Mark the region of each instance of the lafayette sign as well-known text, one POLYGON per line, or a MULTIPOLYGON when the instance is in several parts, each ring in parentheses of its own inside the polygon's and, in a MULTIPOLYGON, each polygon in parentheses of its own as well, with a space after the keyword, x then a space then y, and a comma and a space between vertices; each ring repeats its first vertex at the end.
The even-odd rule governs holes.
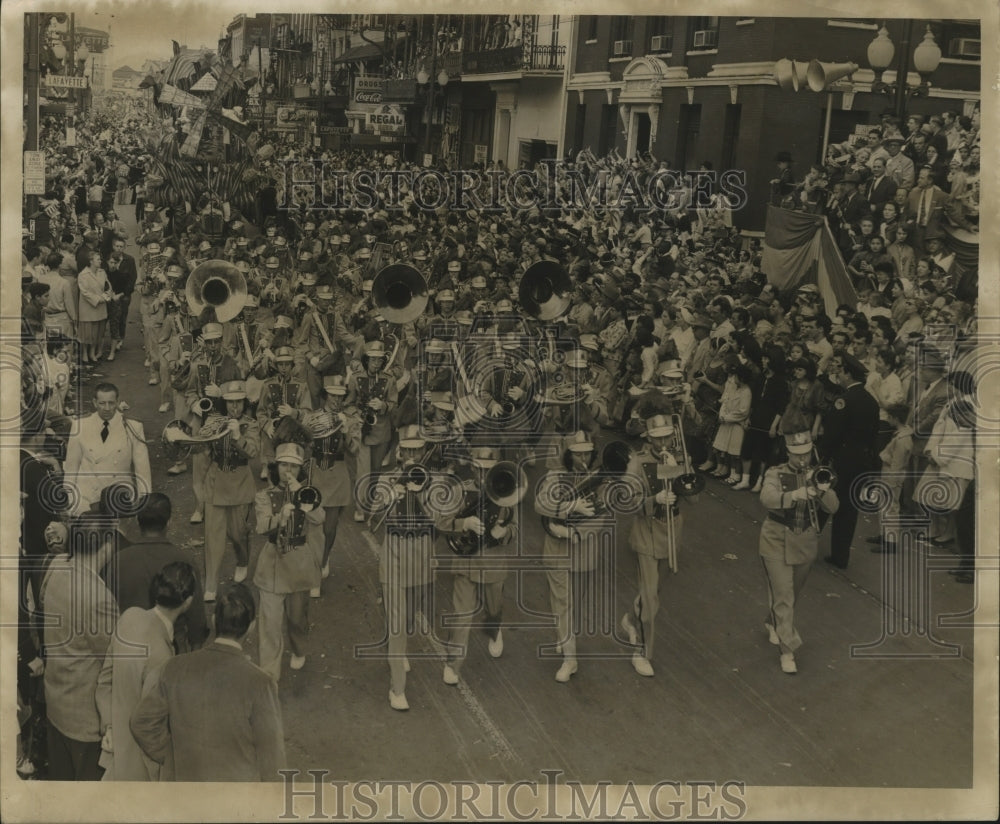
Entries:
POLYGON ((76 88, 80 89, 87 88, 87 82, 88 78, 85 76, 73 76, 55 75, 49 74, 44 79, 45 85, 54 88, 76 88))

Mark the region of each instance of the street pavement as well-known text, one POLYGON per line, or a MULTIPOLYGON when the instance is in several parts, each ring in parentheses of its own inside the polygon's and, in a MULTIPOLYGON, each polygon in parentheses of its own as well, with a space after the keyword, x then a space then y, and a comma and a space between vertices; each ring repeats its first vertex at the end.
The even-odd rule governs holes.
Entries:
MULTIPOLYGON (((284 666, 280 685, 289 769, 326 769, 337 779, 541 780, 541 770, 561 770, 561 779, 587 782, 742 781, 750 785, 908 787, 964 787, 972 782, 973 635, 966 614, 974 607, 975 587, 956 583, 944 570, 958 560, 946 552, 934 558, 921 588, 898 609, 901 594, 883 586, 892 563, 910 563, 917 554, 873 555, 863 539, 878 532, 877 516, 862 515, 848 570, 836 570, 821 561, 830 548, 828 528, 795 617, 805 643, 796 656, 799 674, 784 675, 763 628, 768 598, 756 546, 764 510, 756 496, 710 479, 697 504, 687 508, 678 572, 664 582, 657 626, 656 676, 644 679, 633 671, 618 621, 636 593, 635 560, 627 546, 628 522, 618 523, 614 567, 598 628, 579 640, 580 671, 566 684, 556 683, 555 631, 544 573, 537 561, 527 559, 507 583, 503 657, 490 658, 484 633, 474 628, 458 687, 443 684, 440 622, 450 603, 451 575, 443 568, 438 575, 436 613, 428 633, 409 640, 408 713, 388 707, 388 666, 370 655, 384 635, 373 538, 346 513, 331 558, 332 574, 310 606, 311 633, 305 667, 295 673, 284 666)), ((137 298, 132 304, 125 347, 114 362, 96 370, 116 384, 147 432, 155 489, 168 493, 175 507, 171 535, 203 575, 202 527, 187 524, 194 504, 190 473, 170 478, 159 437, 171 414, 158 414, 158 387, 147 386, 137 298)), ((540 556, 543 534, 529 493, 521 508, 522 556, 540 556)), ((235 556, 227 550, 221 579, 231 581, 235 556)), ((133 239, 136 232, 132 214, 121 214, 133 239)), ((255 537, 250 577, 263 541, 255 537)), ((530 475, 532 486, 544 469, 540 460, 530 475)), ((86 409, 93 386, 79 390, 86 409)), ((256 656, 256 637, 246 650, 256 656)), ((140 256, 131 239, 128 252, 140 256)))

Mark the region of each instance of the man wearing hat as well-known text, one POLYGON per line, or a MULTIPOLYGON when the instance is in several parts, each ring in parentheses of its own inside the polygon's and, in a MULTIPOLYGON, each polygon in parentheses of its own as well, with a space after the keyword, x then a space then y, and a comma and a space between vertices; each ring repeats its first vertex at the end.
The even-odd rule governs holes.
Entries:
POLYGON ((260 601, 258 631, 259 643, 259 666, 276 681, 280 679, 284 646, 284 631, 287 622, 292 670, 300 670, 305 664, 305 645, 309 630, 308 610, 311 589, 320 585, 320 560, 323 540, 324 500, 296 502, 296 497, 307 485, 305 469, 306 452, 299 443, 279 443, 268 468, 270 485, 257 493, 253 501, 256 518, 256 533, 268 538, 258 557, 253 582, 259 592, 260 601))
POLYGON ((238 583, 245 580, 248 570, 250 546, 250 517, 256 489, 249 462, 259 454, 260 438, 258 423, 246 413, 246 392, 243 380, 231 380, 221 386, 225 415, 206 420, 206 428, 210 426, 220 436, 208 443, 209 466, 204 480, 205 524, 206 601, 214 600, 218 582, 219 570, 225 550, 227 538, 232 541, 237 560, 234 580, 238 583))
MULTIPOLYGON (((177 391, 183 393, 185 409, 189 410, 189 422, 193 435, 199 434, 204 418, 196 412, 200 401, 206 397, 221 398, 221 385, 226 382, 240 380, 242 376, 233 358, 222 351, 223 325, 218 323, 206 323, 201 331, 201 351, 194 359, 191 352, 183 352, 176 363, 171 385, 177 391)), ((198 504, 191 518, 191 523, 202 523, 204 519, 204 478, 208 468, 208 460, 203 452, 195 452, 192 459, 194 493, 198 504)), ((167 470, 168 474, 180 474, 186 470, 186 464, 179 462, 167 470)))
POLYGON ((587 484, 594 457, 594 444, 589 433, 578 431, 565 438, 561 469, 548 471, 537 483, 534 507, 546 531, 543 546, 551 609, 557 620, 557 648, 561 650, 563 661, 555 677, 558 682, 567 683, 578 668, 576 649, 579 626, 572 616, 581 616, 594 610, 597 605, 594 570, 608 561, 600 554, 601 538, 607 525, 593 520, 596 513, 594 501, 600 501, 600 488, 592 488, 566 493, 579 485, 587 484))
POLYGON ((166 272, 168 262, 162 253, 160 242, 152 241, 147 244, 140 260, 137 287, 140 293, 140 314, 142 322, 144 348, 146 355, 144 366, 151 368, 150 382, 152 386, 153 369, 158 357, 157 341, 160 335, 159 323, 152 317, 155 313, 153 306, 162 288, 167 285, 166 272))
POLYGON ((505 499, 500 499, 486 487, 489 471, 499 461, 499 451, 491 447, 476 447, 469 452, 473 469, 472 488, 466 487, 466 507, 452 521, 440 524, 450 544, 454 543, 462 549, 451 565, 453 578, 451 631, 448 640, 448 656, 443 673, 443 681, 451 686, 458 683, 460 670, 466 654, 470 628, 480 609, 483 613, 480 623, 489 637, 488 648, 490 656, 498 659, 504 650, 501 624, 504 586, 510 570, 490 567, 490 558, 502 557, 517 535, 516 504, 527 489, 526 477, 521 473, 518 479, 518 489, 505 499), (483 528, 481 534, 477 528, 477 519, 483 528))
MULTIPOLYGON (((629 538, 629 546, 636 555, 639 591, 630 610, 620 620, 631 645, 637 648, 632 657, 632 666, 639 675, 650 677, 655 674, 652 665, 655 637, 655 622, 659 609, 659 594, 664 577, 671 568, 671 558, 676 559, 682 538, 683 516, 672 481, 687 472, 679 445, 684 433, 676 431, 671 416, 657 413, 645 421, 646 446, 631 455, 626 476, 635 481, 642 494, 642 509, 636 515, 629 538)), ((684 495, 685 506, 696 503, 697 495, 684 495)))
MULTIPOLYGON (((405 694, 406 674, 409 668, 407 657, 407 637, 416 630, 416 611, 421 611, 426 616, 434 616, 432 555, 436 538, 435 515, 425 509, 425 499, 421 492, 424 486, 417 477, 408 475, 407 471, 421 460, 425 452, 426 443, 417 425, 404 427, 400 432, 399 451, 401 470, 390 478, 392 485, 392 500, 384 518, 385 535, 379 545, 379 576, 385 613, 390 677, 389 703, 393 709, 405 712, 409 707, 405 694)), ((480 533, 484 530, 478 518, 471 517, 461 527, 480 533)), ((365 502, 375 499, 371 496, 365 495, 365 502)))
POLYGON ((915 178, 915 170, 912 160, 901 151, 903 144, 902 138, 897 136, 888 136, 882 143, 888 154, 885 164, 886 173, 899 188, 912 189, 915 178))
POLYGON ((794 608, 818 552, 818 537, 822 514, 836 513, 840 505, 837 493, 831 488, 821 489, 809 480, 813 459, 813 441, 808 431, 784 435, 788 458, 786 462, 766 470, 759 499, 768 512, 762 525, 759 540, 759 551, 768 587, 769 611, 764 623, 770 643, 779 647, 782 672, 793 674, 798 672, 794 654, 803 643, 794 622, 794 608))
MULTIPOLYGON (((392 438, 391 413, 398 401, 398 391, 396 379, 384 371, 388 355, 382 341, 376 340, 365 344, 362 360, 363 374, 352 374, 348 381, 347 405, 358 409, 363 421, 361 444, 358 451, 357 468, 358 482, 374 482, 374 473, 380 472, 392 438)), ((364 521, 364 513, 357 509, 354 516, 356 521, 364 521)))
POLYGON ((315 403, 319 402, 323 376, 327 374, 344 373, 346 366, 344 352, 354 350, 363 340, 360 335, 350 332, 335 304, 333 287, 328 284, 317 285, 315 296, 315 310, 307 313, 297 333, 296 339, 305 356, 304 372, 307 384, 315 403))
POLYGON ((878 470, 877 443, 879 424, 879 408, 877 400, 864 388, 868 370, 853 356, 845 352, 831 358, 828 374, 829 379, 843 388, 843 392, 835 400, 832 408, 823 413, 823 436, 820 446, 821 455, 831 463, 838 479, 835 489, 841 506, 832 520, 831 539, 831 555, 824 560, 841 569, 847 568, 858 515, 857 507, 851 493, 860 475, 878 470))
POLYGON ((261 388, 260 400, 257 408, 256 417, 261 433, 261 454, 262 464, 261 479, 267 479, 267 465, 274 460, 275 448, 274 436, 276 427, 283 418, 290 418, 297 422, 302 422, 307 412, 313 408, 311 396, 305 383, 292 378, 294 359, 294 350, 289 346, 280 346, 273 353, 274 374, 266 379, 261 388))
POLYGON ((360 447, 362 422, 357 408, 347 406, 345 402, 348 390, 347 381, 343 375, 333 374, 323 376, 322 403, 317 411, 305 416, 304 423, 311 431, 312 484, 321 492, 325 516, 323 531, 324 535, 321 568, 323 579, 329 576, 329 558, 337 535, 340 517, 344 509, 352 503, 354 482, 348 471, 348 456, 356 456, 360 447))

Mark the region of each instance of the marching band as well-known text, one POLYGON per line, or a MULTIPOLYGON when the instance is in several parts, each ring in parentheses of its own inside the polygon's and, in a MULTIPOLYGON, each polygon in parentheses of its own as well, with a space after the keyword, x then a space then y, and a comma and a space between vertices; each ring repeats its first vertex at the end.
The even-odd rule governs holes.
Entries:
POLYGON ((320 597, 344 510, 377 538, 393 709, 406 709, 407 636, 416 631, 417 615, 434 616, 433 556, 446 552, 453 581, 443 681, 457 685, 473 624, 485 628, 493 658, 503 652, 502 603, 510 566, 496 560, 524 551, 520 521, 530 512, 528 473, 540 453, 551 457, 535 488, 533 509, 546 531, 542 554, 556 628, 557 680, 565 684, 576 671, 581 612, 595 608, 617 511, 608 505, 607 487, 623 480, 635 501, 629 545, 638 558, 639 594, 621 624, 636 672, 651 676, 655 620, 664 570, 676 571, 683 510, 696 502, 700 478, 692 472, 683 437, 684 390, 677 369, 661 370, 634 396, 627 434, 644 436, 647 446, 634 451, 623 440, 596 447, 618 401, 606 362, 619 354, 615 335, 578 334, 566 317, 573 285, 560 264, 542 258, 527 266, 519 285, 519 315, 509 294, 476 275, 464 290, 452 280, 463 264, 453 259, 435 291, 417 265, 394 259, 394 248, 378 249, 378 272, 363 258, 332 282, 317 283, 307 235, 297 258, 270 226, 252 256, 245 253, 251 243, 231 244, 231 260, 202 259, 185 278, 156 240, 147 244, 139 283, 151 368, 168 382, 161 411, 176 411, 161 438, 175 476, 190 470, 197 506, 190 521, 205 524, 205 601, 214 600, 227 542, 236 551, 236 582, 248 577, 250 533, 267 537, 252 580, 261 592, 260 666, 278 678, 286 625, 294 669, 304 666, 309 599, 320 597))

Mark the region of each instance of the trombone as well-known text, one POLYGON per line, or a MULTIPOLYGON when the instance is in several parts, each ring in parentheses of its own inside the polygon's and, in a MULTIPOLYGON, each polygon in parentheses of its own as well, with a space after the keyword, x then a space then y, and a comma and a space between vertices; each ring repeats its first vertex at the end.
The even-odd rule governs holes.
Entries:
MULTIPOLYGON (((663 479, 663 489, 672 491, 678 498, 694 496, 701 492, 705 485, 704 479, 692 470, 690 457, 686 447, 681 415, 675 413, 670 416, 674 431, 673 437, 680 443, 681 464, 679 473, 671 472, 675 467, 668 464, 667 459, 671 454, 668 448, 660 452, 660 465, 657 469, 657 475, 663 479)), ((674 506, 668 504, 663 507, 667 528, 668 563, 672 572, 676 573, 678 568, 676 526, 674 506)))

